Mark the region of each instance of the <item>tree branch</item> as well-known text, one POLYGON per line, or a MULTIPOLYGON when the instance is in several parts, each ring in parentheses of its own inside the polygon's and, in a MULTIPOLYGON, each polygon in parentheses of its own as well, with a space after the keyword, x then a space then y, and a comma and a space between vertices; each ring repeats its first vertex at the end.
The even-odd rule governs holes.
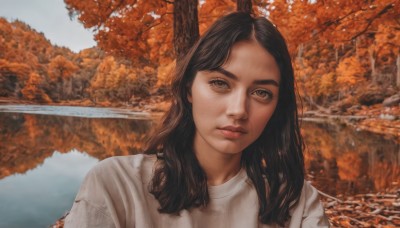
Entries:
POLYGON ((384 14, 388 12, 387 11, 394 7, 394 3, 390 3, 387 5, 373 17, 368 19, 368 22, 365 28, 352 37, 350 40, 353 40, 363 34, 367 31, 374 21, 384 14))
MULTIPOLYGON (((394 2, 388 4, 374 16, 370 18, 366 19, 367 23, 367 24, 364 29, 363 29, 349 39, 341 41, 350 41, 355 39, 368 31, 373 22, 388 11, 394 7, 394 2)), ((323 28, 313 35, 317 35, 325 32, 331 25, 337 26, 344 20, 349 17, 359 12, 370 10, 367 8, 360 8, 360 9, 352 11, 343 16, 333 20, 329 20, 323 23, 323 28)))

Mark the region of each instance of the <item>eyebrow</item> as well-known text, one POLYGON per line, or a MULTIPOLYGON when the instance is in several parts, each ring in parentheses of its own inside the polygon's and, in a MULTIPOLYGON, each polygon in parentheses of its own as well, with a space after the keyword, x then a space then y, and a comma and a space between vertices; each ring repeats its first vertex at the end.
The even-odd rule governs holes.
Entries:
MULTIPOLYGON (((238 79, 238 77, 234 74, 220 67, 218 67, 211 71, 215 71, 225 75, 227 77, 237 81, 238 79)), ((255 79, 254 84, 263 85, 273 85, 279 87, 279 83, 276 81, 272 79, 267 79, 263 80, 256 80, 255 79)))

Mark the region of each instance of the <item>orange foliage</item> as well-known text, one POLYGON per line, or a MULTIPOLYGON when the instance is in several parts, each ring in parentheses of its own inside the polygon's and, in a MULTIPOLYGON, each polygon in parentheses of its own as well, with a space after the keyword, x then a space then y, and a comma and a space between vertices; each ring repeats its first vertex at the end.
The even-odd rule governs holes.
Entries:
POLYGON ((331 1, 324 1, 320 0, 310 1, 295 0, 291 1, 280 0, 267 1, 268 16, 285 36, 291 53, 295 60, 295 66, 301 94, 308 101, 322 105, 331 103, 339 98, 339 89, 347 91, 351 88, 359 87, 366 84, 361 82, 374 83, 379 82, 385 86, 396 85, 396 71, 396 59, 400 50, 400 31, 398 27, 398 18, 400 18, 400 5, 393 0, 371 1, 349 1, 345 0, 331 1))
POLYGON ((353 181, 357 181, 357 179, 360 175, 361 169, 361 164, 362 162, 358 153, 351 151, 344 154, 343 154, 337 158, 338 174, 341 180, 353 181))
POLYGON ((364 80, 364 76, 365 70, 361 65, 360 61, 354 56, 346 58, 345 58, 341 61, 340 62, 336 70, 337 78, 337 84, 342 88, 350 88, 364 80))
MULTIPOLYGON (((270 0, 268 7, 272 20, 282 29, 288 38, 290 44, 294 44, 293 48, 311 39, 317 37, 321 40, 326 40, 337 45, 353 40, 362 35, 375 30, 378 25, 396 21, 400 14, 400 5, 391 0, 369 1, 350 1, 346 0, 328 1, 317 0, 315 1, 309 1, 295 0, 291 1, 281 0, 270 0)), ((392 30, 396 29, 393 26, 392 30)))
POLYGON ((26 81, 28 78, 29 73, 31 72, 31 68, 29 65, 22 63, 14 62, 10 62, 4 59, 0 59, 0 76, 1 74, 4 78, 6 76, 13 75, 17 77, 19 81, 26 81))
POLYGON ((56 81, 57 80, 67 79, 71 77, 74 72, 78 70, 77 66, 72 62, 65 58, 64 56, 59 55, 52 59, 49 65, 49 74, 52 80, 56 81))
MULTIPOLYGON (((129 58, 137 62, 141 62, 151 60, 153 64, 159 63, 163 65, 167 65, 175 58, 173 44, 173 4, 169 4, 168 1, 159 1, 155 0, 145 1, 119 1, 107 0, 93 1, 65 0, 66 4, 71 16, 76 16, 84 24, 85 28, 92 28, 97 32, 95 37, 100 47, 110 53, 129 58)), ((199 24, 200 32, 202 32, 215 20, 222 15, 235 10, 235 2, 231 0, 216 1, 216 0, 204 1, 198 8, 199 14, 199 24)))
POLYGON ((94 28, 97 32, 95 38, 101 48, 117 55, 129 57, 136 60, 139 58, 149 59, 151 47, 147 41, 151 38, 149 34, 159 34, 158 37, 163 42, 153 42, 152 50, 163 49, 162 47, 166 42, 170 46, 172 40, 163 40, 172 29, 172 17, 171 10, 167 5, 167 1, 157 1, 155 0, 141 1, 130 0, 126 1, 119 1, 105 0, 95 1, 65 0, 66 4, 71 16, 77 16, 80 21, 84 24, 85 28, 94 28), (165 27, 161 24, 168 24, 169 26, 165 27))
POLYGON ((150 92, 148 90, 154 85, 156 81, 155 79, 156 73, 154 69, 147 66, 142 69, 134 69, 129 66, 122 63, 111 56, 107 56, 98 66, 96 72, 91 81, 91 86, 89 90, 92 97, 97 101, 102 101, 106 100, 115 101, 117 100, 128 101, 135 95, 141 97, 147 96, 150 92))
POLYGON ((43 78, 39 75, 36 73, 31 73, 29 76, 28 82, 25 86, 21 91, 24 97, 29 100, 42 102, 46 103, 50 103, 52 101, 51 100, 47 94, 41 89, 41 87, 43 83, 43 78))

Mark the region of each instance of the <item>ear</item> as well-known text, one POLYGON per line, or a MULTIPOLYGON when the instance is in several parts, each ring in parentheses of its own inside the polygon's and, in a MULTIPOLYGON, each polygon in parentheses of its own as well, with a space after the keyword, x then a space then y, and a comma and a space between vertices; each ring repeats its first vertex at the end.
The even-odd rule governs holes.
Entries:
POLYGON ((187 100, 190 102, 188 103, 192 103, 192 99, 191 86, 186 87, 188 88, 187 91, 187 100))

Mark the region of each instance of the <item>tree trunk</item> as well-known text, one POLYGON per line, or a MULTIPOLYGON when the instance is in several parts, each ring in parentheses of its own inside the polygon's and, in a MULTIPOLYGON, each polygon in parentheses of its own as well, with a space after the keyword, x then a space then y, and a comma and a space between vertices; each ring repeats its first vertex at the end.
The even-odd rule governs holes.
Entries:
POLYGON ((361 58, 360 57, 359 52, 359 40, 358 36, 355 40, 355 50, 357 59, 361 58))
POLYGON ((199 37, 198 16, 197 5, 198 7, 198 0, 175 0, 174 3, 174 46, 176 57, 178 62, 182 59, 189 50, 192 47, 199 37))
POLYGON ((303 52, 304 50, 304 46, 302 42, 299 46, 297 56, 297 60, 300 66, 303 68, 304 66, 302 59, 303 52))
POLYGON ((400 54, 398 54, 396 63, 397 69, 397 74, 396 83, 397 87, 399 87, 400 89, 400 54))
POLYGON ((373 48, 370 47, 368 50, 369 52, 369 57, 371 68, 371 78, 373 83, 377 83, 378 79, 377 81, 377 74, 375 66, 375 61, 377 60, 375 60, 373 48))
POLYGON ((237 4, 237 11, 239 11, 249 13, 253 13, 252 8, 252 1, 250 0, 236 0, 237 4))
POLYGON ((337 64, 339 60, 339 58, 338 47, 335 47, 335 60, 337 64))

